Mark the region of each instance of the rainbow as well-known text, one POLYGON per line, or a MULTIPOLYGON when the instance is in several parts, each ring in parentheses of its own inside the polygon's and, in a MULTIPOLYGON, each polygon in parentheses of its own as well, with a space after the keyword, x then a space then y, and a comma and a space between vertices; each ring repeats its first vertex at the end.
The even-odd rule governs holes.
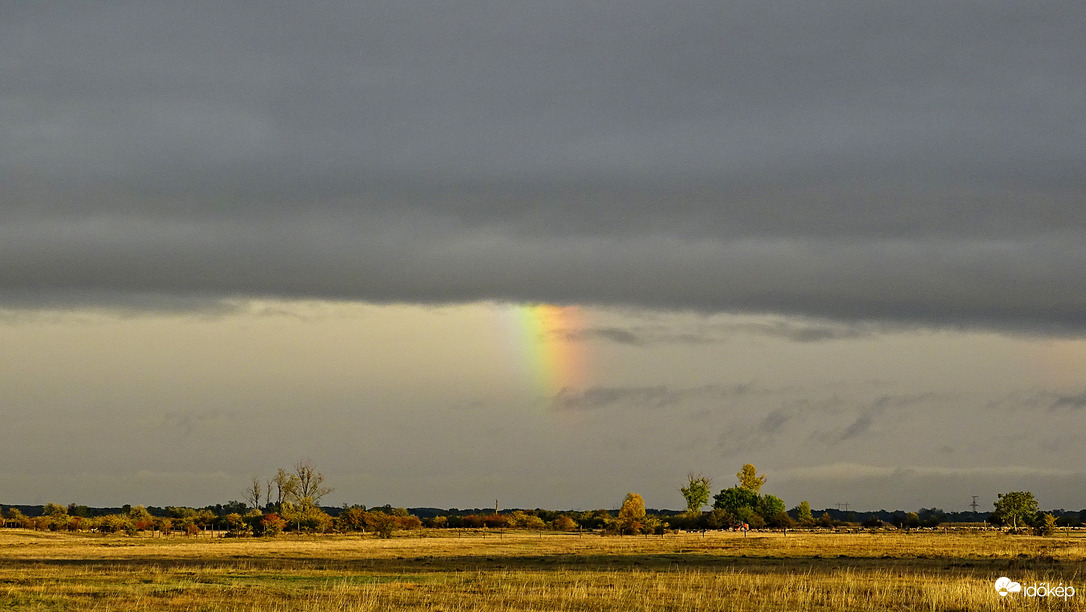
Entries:
POLYGON ((546 396, 553 396, 565 390, 583 388, 586 372, 583 344, 577 334, 583 327, 583 315, 580 309, 574 306, 559 306, 547 304, 518 304, 509 307, 513 337, 517 339, 519 357, 525 365, 525 376, 537 390, 546 396))

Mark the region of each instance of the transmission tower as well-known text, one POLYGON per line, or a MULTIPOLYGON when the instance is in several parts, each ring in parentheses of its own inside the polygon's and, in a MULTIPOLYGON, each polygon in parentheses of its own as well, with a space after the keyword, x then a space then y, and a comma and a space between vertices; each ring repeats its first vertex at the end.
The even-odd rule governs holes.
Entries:
POLYGON ((973 513, 976 513, 978 504, 977 501, 977 495, 972 495, 972 503, 968 505, 972 508, 973 513))

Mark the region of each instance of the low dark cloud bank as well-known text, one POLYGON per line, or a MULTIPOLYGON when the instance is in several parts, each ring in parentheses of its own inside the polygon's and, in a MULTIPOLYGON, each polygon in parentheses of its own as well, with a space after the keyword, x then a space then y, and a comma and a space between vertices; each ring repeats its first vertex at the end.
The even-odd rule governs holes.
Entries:
POLYGON ((505 299, 805 315, 845 321, 866 320, 1082 334, 1086 320, 1086 126, 1080 118, 1086 99, 1086 5, 1049 2, 690 3, 679 5, 638 1, 618 5, 581 3, 419 2, 208 3, 8 4, 0 9, 0 182, 0 300, 10 306, 72 305, 266 296, 429 302, 505 299))

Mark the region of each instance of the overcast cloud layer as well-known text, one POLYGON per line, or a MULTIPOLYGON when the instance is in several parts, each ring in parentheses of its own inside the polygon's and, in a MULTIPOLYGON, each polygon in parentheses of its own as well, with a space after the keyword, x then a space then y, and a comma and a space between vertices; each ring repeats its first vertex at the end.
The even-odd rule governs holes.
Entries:
POLYGON ((1082 333, 1086 326, 1086 60, 1086 4, 1074 2, 581 2, 396 2, 5 3, 0 9, 0 182, 0 299, 14 306, 138 303, 149 295, 178 299, 264 296, 431 302, 501 299, 803 314, 849 321, 863 319, 1082 333))

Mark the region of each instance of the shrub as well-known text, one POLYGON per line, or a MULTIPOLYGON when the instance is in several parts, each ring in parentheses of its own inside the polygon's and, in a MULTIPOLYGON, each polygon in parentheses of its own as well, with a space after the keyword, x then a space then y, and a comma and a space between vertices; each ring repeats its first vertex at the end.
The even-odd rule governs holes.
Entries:
POLYGON ((556 518, 553 523, 554 529, 558 531, 571 531, 577 528, 577 524, 570 516, 563 514, 556 518))
POLYGON ((224 516, 224 522, 228 537, 248 537, 253 535, 252 527, 248 524, 240 514, 236 513, 232 513, 224 516))
POLYGON ((782 511, 767 517, 767 522, 768 526, 778 528, 784 528, 786 529, 794 527, 796 523, 786 512, 782 511))
POLYGON ((706 524, 713 529, 723 529, 732 525, 736 520, 735 515, 723 508, 715 508, 706 515, 706 524))
POLYGON ((421 520, 417 517, 412 515, 406 516, 398 516, 394 517, 399 528, 405 530, 417 530, 421 528, 422 524, 421 520))
POLYGON ((263 515, 260 521, 261 527, 261 534, 265 536, 275 536, 281 533, 285 526, 285 521, 277 514, 273 512, 263 515))
POLYGON ((386 539, 391 538, 397 526, 397 518, 389 514, 379 511, 367 512, 364 519, 367 526, 375 531, 379 538, 386 539))
POLYGON ((1037 528, 1038 535, 1045 536, 1050 536, 1055 535, 1057 528, 1057 520, 1055 516, 1049 513, 1045 513, 1041 519, 1037 528))

